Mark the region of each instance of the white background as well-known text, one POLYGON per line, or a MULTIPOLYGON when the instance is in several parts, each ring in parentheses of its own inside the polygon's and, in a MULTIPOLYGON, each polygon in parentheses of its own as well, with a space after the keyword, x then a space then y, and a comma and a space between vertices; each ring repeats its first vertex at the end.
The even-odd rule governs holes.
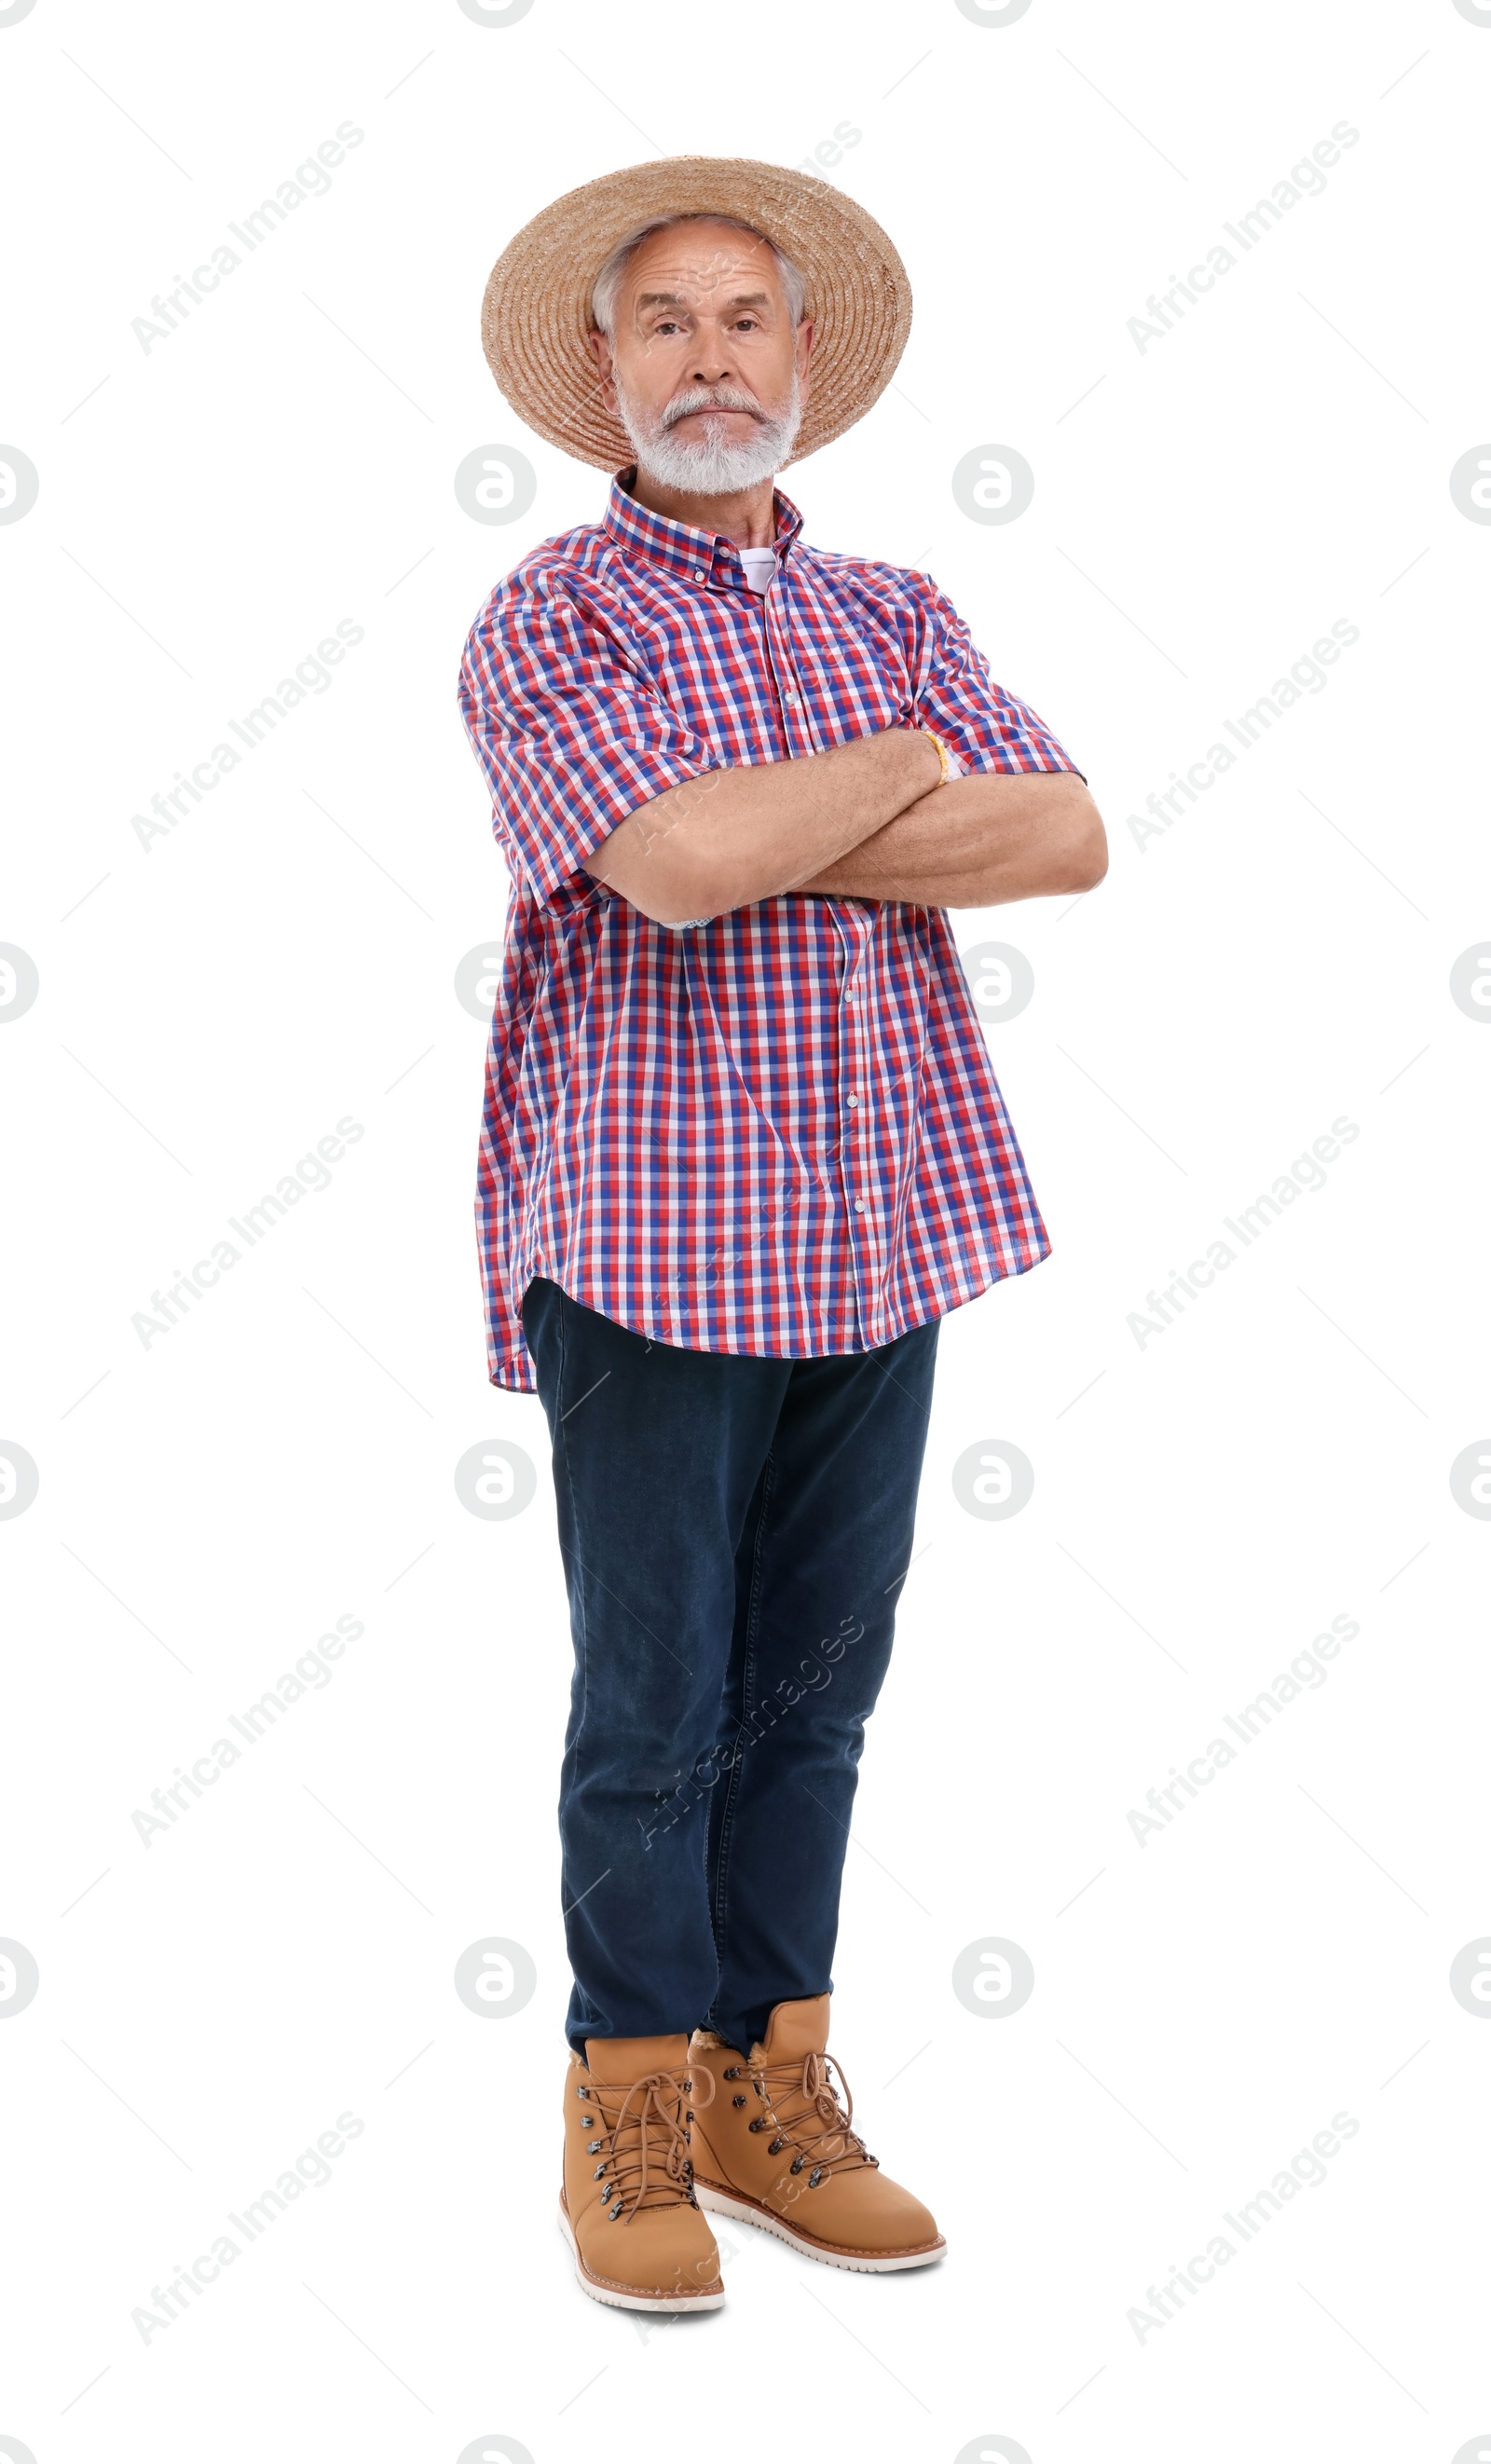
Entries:
POLYGON ((1 935, 35 959, 40 996, 5 1028, 10 1329, 1 1434, 40 1466, 36 1503, 0 1529, 8 1588, 1 1926, 40 1963, 36 1999, 0 2028, 6 2138, 3 2432, 48 2464, 87 2457, 453 2459, 496 2433, 548 2464, 713 2450, 942 2464, 997 2433, 1035 2459, 1341 2457, 1445 2464, 1491 2426, 1485 2362, 1488 2027, 1449 1991, 1451 1957, 1491 1929, 1484 1775, 1487 1528, 1451 1499, 1450 1462, 1486 1433, 1484 1030, 1450 1000, 1449 968, 1489 920, 1478 711, 1491 536, 1451 502, 1450 469, 1491 432, 1483 285, 1490 32, 1443 0, 1268 0, 1246 11, 1038 0, 1016 24, 976 26, 954 8, 537 4, 518 24, 479 26, 450 0, 228 11, 45 0, 0 33, 10 299, 1 433, 41 474, 35 509, 1 533, 11 853, 1 935), (798 163, 844 121, 861 135, 829 172, 887 224, 910 269, 916 316, 895 387, 848 437, 787 476, 812 541, 928 568, 1087 775, 1110 827, 1111 871, 1092 895, 956 917, 960 945, 1013 941, 1035 966, 1035 1001, 989 1037, 1055 1254, 948 1321, 898 1651, 866 1753, 847 1875, 833 2027, 872 2147, 934 2205, 952 2249, 941 2268, 885 2279, 832 2273, 735 2228, 723 2313, 664 2330, 586 2302, 554 2226, 565 1993, 554 1809, 569 1647, 540 1405, 486 1384, 471 1212, 484 1033, 451 989, 459 959, 503 928, 506 880, 453 697, 461 643, 492 583, 536 540, 597 515, 605 480, 524 432, 495 392, 477 341, 482 284, 502 245, 550 196, 622 164, 689 150, 798 163), (148 854, 130 823, 344 618, 366 633, 333 680, 148 854), (343 1614, 366 1626, 334 1675, 146 1848, 130 1819, 343 1614), (1141 1848, 1126 1816, 1340 1614, 1360 1635, 1203 1795, 1141 1848), (366 1134, 170 1334, 143 1347, 130 1319, 346 1114, 366 1134), (1341 618, 1361 639, 1166 836, 1140 847, 1126 821, 1341 618), (130 324, 345 120, 365 141, 295 216, 148 354, 130 324), (143 2342, 130 2315, 345 2111, 363 2134, 175 2323, 143 2342), (1342 1114, 1360 1136, 1175 1324, 1139 1347, 1127 1319, 1342 1114), (1343 119, 1360 141, 1173 331, 1140 353, 1126 325, 1343 119), (1139 2339, 1127 2316, 1342 2111, 1358 2133, 1172 2322, 1139 2339), (520 524, 480 527, 454 500, 455 465, 489 442, 526 452, 539 489, 520 524), (535 1504, 501 1524, 463 1510, 452 1466, 478 1441, 515 1441, 540 1468, 535 1504), (953 501, 954 465, 990 441, 1029 459, 1035 502, 1008 528, 974 524, 953 501), (1028 1950, 1037 1989, 1013 2017, 976 2016, 951 1991, 956 1953, 996 1934, 1028 1950), (1036 1465, 1034 1500, 1011 1522, 975 1519, 953 1497, 955 1458, 1003 1439, 1036 1465), (455 1959, 488 1934, 530 1949, 538 1991, 497 2025, 456 1998, 455 1959))

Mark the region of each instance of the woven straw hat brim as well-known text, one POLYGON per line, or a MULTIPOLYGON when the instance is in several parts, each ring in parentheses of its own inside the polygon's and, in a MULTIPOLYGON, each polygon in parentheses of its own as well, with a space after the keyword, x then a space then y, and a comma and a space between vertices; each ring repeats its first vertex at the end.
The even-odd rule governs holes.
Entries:
POLYGON ((802 268, 807 283, 804 312, 815 323, 810 395, 791 461, 799 461, 844 433, 874 405, 898 364, 912 317, 910 288, 904 263, 883 229, 860 205, 827 183, 792 169, 748 160, 682 155, 620 170, 574 189, 548 206, 510 241, 489 277, 482 309, 482 345, 501 393, 525 424, 551 443, 585 462, 613 473, 635 458, 624 427, 602 402, 597 366, 586 341, 594 279, 610 252, 629 231, 657 215, 727 214, 758 230, 802 268))

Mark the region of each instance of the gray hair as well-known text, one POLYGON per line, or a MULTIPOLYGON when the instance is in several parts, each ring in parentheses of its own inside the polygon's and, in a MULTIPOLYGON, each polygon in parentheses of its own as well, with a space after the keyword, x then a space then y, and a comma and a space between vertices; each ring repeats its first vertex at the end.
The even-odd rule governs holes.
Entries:
POLYGON ((789 318, 794 327, 801 320, 806 294, 806 276, 802 270, 764 234, 737 217, 723 214, 689 213, 654 217, 632 231, 614 247, 598 273, 593 286, 591 311, 594 326, 610 337, 618 294, 631 257, 644 240, 656 231, 686 223, 702 222, 720 223, 766 245, 784 291, 789 318))

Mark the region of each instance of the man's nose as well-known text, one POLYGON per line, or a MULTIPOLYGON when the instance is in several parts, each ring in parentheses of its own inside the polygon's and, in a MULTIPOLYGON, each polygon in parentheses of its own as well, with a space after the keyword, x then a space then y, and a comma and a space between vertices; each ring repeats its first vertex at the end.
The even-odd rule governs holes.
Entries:
POLYGON ((706 317, 696 330, 694 341, 693 382, 715 385, 734 377, 735 371, 729 339, 714 320, 706 317))

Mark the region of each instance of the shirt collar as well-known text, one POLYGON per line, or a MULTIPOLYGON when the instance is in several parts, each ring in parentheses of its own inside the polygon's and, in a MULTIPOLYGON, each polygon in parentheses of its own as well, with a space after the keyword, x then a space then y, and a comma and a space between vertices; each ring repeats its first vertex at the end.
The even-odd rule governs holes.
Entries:
MULTIPOLYGON (((618 546, 662 565, 683 579, 747 589, 745 575, 735 545, 722 535, 672 520, 638 503, 628 490, 637 473, 635 464, 614 475, 602 528, 618 546)), ((774 496, 777 527, 774 543, 779 562, 784 561, 802 529, 801 512, 778 489, 774 496)))

